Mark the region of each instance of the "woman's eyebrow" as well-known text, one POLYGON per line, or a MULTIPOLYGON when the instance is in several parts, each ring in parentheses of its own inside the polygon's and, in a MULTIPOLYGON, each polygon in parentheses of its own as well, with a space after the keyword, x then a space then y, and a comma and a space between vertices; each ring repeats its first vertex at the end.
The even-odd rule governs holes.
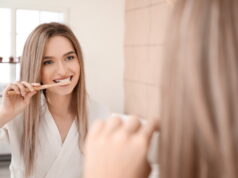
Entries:
POLYGON ((64 57, 70 54, 75 54, 75 51, 71 51, 69 52, 68 52, 63 55, 64 57))
MULTIPOLYGON (((68 52, 63 55, 64 57, 71 54, 75 54, 75 51, 70 51, 68 52)), ((54 57, 52 56, 45 56, 44 55, 43 60, 48 59, 52 59, 54 57)))
POLYGON ((48 59, 52 59, 54 57, 50 56, 45 56, 44 55, 43 60, 48 59))

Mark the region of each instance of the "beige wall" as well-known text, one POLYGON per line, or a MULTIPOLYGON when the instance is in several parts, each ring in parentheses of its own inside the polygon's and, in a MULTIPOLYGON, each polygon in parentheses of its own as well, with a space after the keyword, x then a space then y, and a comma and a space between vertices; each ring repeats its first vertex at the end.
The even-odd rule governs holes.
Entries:
POLYGON ((125 43, 124 47, 125 51, 124 75, 125 111, 128 114, 135 114, 144 118, 159 116, 160 110, 160 83, 161 65, 163 58, 164 38, 169 15, 171 8, 164 0, 126 0, 125 21, 125 43))

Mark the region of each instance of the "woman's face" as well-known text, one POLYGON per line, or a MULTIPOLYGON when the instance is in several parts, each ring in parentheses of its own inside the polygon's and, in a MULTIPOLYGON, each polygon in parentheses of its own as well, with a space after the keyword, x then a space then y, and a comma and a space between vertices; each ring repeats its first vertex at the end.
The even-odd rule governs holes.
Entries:
POLYGON ((50 38, 46 44, 43 59, 41 71, 41 82, 44 84, 56 83, 66 81, 71 81, 70 84, 65 85, 61 86, 58 86, 47 89, 47 93, 49 93, 61 95, 67 95, 71 93, 77 84, 80 76, 80 67, 79 60, 71 43, 67 38, 60 36, 56 36, 51 38, 50 38))

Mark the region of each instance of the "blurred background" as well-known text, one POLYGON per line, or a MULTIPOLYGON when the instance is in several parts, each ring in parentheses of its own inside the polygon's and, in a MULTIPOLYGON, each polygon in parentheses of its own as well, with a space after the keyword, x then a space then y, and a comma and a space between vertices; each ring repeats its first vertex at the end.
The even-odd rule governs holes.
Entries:
MULTIPOLYGON (((160 112, 160 82, 161 66, 163 59, 164 38, 169 15, 172 7, 164 0, 50 0, 0 0, 0 103, 2 89, 8 84, 19 79, 19 62, 25 41, 30 32, 38 25, 45 22, 61 22, 70 26, 78 38, 82 48, 85 62, 86 77, 87 89, 90 96, 101 104, 107 107, 113 112, 125 114, 134 114, 144 118, 158 117, 160 112)), ((0 142, 0 165, 8 165, 10 160, 10 149, 8 145, 0 142)), ((8 171, 0 168, 0 177, 4 177, 8 171)))

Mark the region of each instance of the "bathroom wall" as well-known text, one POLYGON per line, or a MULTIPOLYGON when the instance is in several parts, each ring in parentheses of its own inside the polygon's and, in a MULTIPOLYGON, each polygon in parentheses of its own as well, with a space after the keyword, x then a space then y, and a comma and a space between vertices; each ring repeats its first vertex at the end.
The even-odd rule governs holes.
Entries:
POLYGON ((160 114, 160 93, 161 87, 160 83, 161 69, 161 65, 163 61, 164 39, 170 12, 172 7, 164 0, 126 0, 125 19, 125 38, 124 49, 125 55, 124 70, 125 68, 124 77, 124 81, 125 103, 124 107, 127 114, 135 114, 143 118, 158 117, 160 114))

